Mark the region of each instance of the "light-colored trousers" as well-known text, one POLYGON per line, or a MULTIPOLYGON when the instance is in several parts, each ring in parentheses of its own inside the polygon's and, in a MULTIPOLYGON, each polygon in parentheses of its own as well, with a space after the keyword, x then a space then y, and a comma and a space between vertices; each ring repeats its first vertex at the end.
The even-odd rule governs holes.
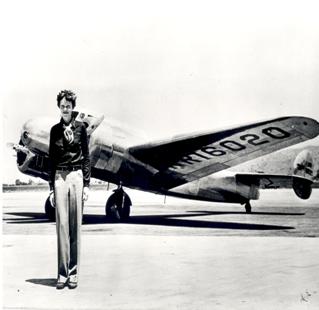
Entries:
POLYGON ((54 189, 56 213, 57 244, 58 246, 58 280, 64 282, 70 277, 73 281, 77 281, 79 269, 80 247, 80 243, 83 203, 83 177, 82 170, 68 171, 56 170, 54 189))

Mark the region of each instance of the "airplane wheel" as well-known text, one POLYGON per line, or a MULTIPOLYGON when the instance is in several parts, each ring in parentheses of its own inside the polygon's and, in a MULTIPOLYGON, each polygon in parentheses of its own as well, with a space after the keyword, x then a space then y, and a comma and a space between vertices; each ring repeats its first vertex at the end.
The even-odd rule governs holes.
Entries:
POLYGON ((128 195, 123 191, 115 191, 115 193, 110 196, 106 203, 105 211, 108 218, 115 221, 124 221, 128 219, 130 215, 131 203, 131 201, 128 195), (123 204, 122 200, 124 194, 124 204, 123 204))
POLYGON ((55 215, 56 217, 55 212, 55 207, 51 204, 50 197, 51 196, 49 196, 46 201, 45 204, 45 213, 48 218, 50 221, 54 221, 56 220, 55 215))
POLYGON ((245 205, 246 214, 247 213, 249 213, 250 214, 252 210, 250 202, 248 201, 245 205))

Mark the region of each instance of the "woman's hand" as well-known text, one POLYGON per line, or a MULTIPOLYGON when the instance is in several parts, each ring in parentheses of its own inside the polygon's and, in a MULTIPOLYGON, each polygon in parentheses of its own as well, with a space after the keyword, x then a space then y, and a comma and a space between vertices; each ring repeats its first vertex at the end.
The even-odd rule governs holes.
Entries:
POLYGON ((89 192, 89 187, 84 187, 83 190, 83 201, 87 201, 88 200, 89 192))
POLYGON ((49 195, 49 199, 52 206, 55 206, 54 191, 52 190, 49 195))

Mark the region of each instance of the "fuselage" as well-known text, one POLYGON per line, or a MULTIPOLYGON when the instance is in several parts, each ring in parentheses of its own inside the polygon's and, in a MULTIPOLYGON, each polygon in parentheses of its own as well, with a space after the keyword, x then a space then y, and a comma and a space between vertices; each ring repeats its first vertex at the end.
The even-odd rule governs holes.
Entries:
MULTIPOLYGON (((90 136, 89 149, 90 147, 92 177, 105 181, 115 183, 122 182, 125 186, 138 189, 151 191, 162 192, 161 189, 155 187, 152 181, 152 176, 155 170, 140 162, 130 155, 127 151, 128 147, 146 142, 146 140, 142 133, 131 129, 120 123, 113 120, 107 119, 96 125, 90 136)), ((21 136, 18 154, 18 167, 21 172, 40 178, 47 179, 48 154, 49 144, 50 129, 58 120, 45 117, 28 120, 22 127, 21 136)), ((88 129, 98 119, 90 115, 91 119, 88 120, 88 129)))
MULTIPOLYGON (((145 191, 192 199, 223 202, 242 203, 251 199, 258 199, 259 195, 258 188, 253 184, 245 184, 238 182, 232 169, 206 176, 191 182, 173 179, 168 176, 163 177, 155 168, 142 162, 136 158, 128 151, 130 147, 143 144, 148 141, 143 133, 131 129, 116 121, 79 113, 87 125, 90 136, 91 174, 93 178, 117 184, 121 182, 124 186, 145 191)), ((48 153, 50 129, 58 120, 51 118, 38 118, 27 121, 23 126, 18 154, 18 167, 21 172, 47 180, 48 153)), ((264 170, 265 164, 261 160, 254 170, 264 170)), ((289 174, 290 165, 281 168, 289 174)), ((245 171, 249 171, 249 167, 245 171)))

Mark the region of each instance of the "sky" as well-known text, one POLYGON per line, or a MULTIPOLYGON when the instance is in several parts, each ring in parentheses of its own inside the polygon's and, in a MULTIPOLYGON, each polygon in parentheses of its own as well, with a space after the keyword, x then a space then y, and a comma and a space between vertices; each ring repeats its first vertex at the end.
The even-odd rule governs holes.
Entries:
POLYGON ((145 132, 153 139, 177 134, 230 126, 287 115, 301 115, 319 119, 319 31, 318 6, 315 1, 253 1, 249 0, 203 1, 144 1, 138 0, 94 1, 4 1, 0 14, 1 38, 1 82, 0 97, 2 105, 2 182, 10 182, 18 178, 26 180, 30 178, 19 173, 12 153, 4 146, 8 142, 18 142, 22 124, 30 118, 42 116, 60 117, 56 105, 56 95, 62 89, 73 89, 78 95, 78 108, 91 109, 145 132))

